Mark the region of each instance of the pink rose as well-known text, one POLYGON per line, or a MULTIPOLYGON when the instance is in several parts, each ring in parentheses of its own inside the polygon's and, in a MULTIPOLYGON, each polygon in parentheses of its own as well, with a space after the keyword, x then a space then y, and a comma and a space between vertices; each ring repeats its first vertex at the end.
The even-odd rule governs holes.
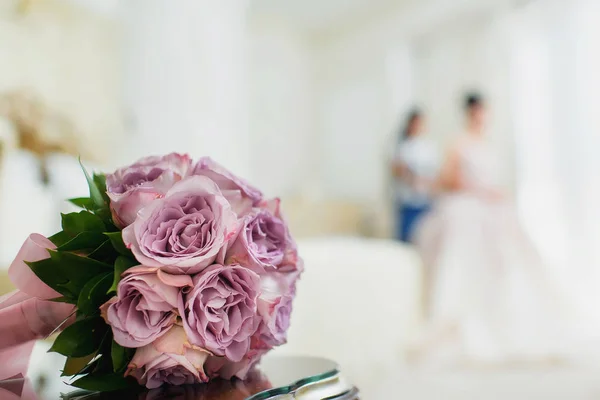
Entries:
POLYGON ((265 300, 262 303, 264 308, 261 313, 265 321, 264 322, 263 329, 261 329, 261 336, 265 342, 272 347, 281 345, 287 343, 287 331, 290 325, 290 318, 292 310, 292 305, 293 297, 289 295, 284 295, 276 298, 265 300))
POLYGON ((122 168, 113 173, 106 176, 107 193, 110 199, 110 204, 115 223, 121 227, 129 226, 136 219, 138 211, 150 202, 163 195, 178 181, 185 177, 191 167, 191 160, 188 155, 172 153, 165 156, 154 156, 143 158, 130 166, 122 168))
POLYGON ((256 303, 260 288, 260 280, 258 275, 252 271, 238 265, 223 266, 219 265, 213 265, 194 278, 194 287, 182 296, 179 307, 183 325, 192 343, 200 346, 219 356, 224 356, 235 362, 241 360, 248 351, 251 337, 256 331, 259 321, 257 317, 257 307, 256 303))
POLYGON ((287 340, 287 334, 290 324, 290 318, 292 310, 292 303, 295 296, 295 285, 300 273, 287 273, 273 272, 261 276, 261 294, 258 300, 258 312, 262 319, 258 340, 263 344, 257 347, 270 348, 284 344, 287 340))
POLYGON ((141 264, 152 267, 159 267, 169 272, 179 274, 195 274, 213 263, 231 238, 235 235, 237 226, 237 217, 215 183, 208 178, 200 176, 191 176, 177 183, 167 192, 165 197, 151 203, 139 212, 136 221, 123 230, 123 240, 141 264))
POLYGON ((212 378, 221 378, 226 380, 230 380, 234 377, 244 380, 246 379, 249 373, 260 361, 263 355, 267 353, 268 350, 261 350, 259 351, 253 351, 250 353, 245 355, 241 360, 234 362, 225 357, 218 357, 212 356, 207 359, 205 366, 205 370, 208 376, 212 378))
POLYGON ((294 269, 297 259, 297 250, 296 245, 289 233, 286 223, 280 218, 267 209, 259 209, 244 217, 237 237, 226 253, 226 263, 238 263, 259 273, 269 270, 286 269, 294 269))
POLYGON ((194 175, 206 176, 215 182, 219 187, 238 215, 243 215, 247 212, 254 206, 258 205, 263 197, 262 193, 243 179, 235 175, 208 157, 203 157, 195 165, 193 171, 194 175))
POLYGON ((124 347, 135 348, 141 347, 151 343, 169 330, 177 319, 176 310, 180 287, 191 286, 193 280, 188 276, 173 276, 156 269, 141 266, 131 268, 125 272, 125 276, 119 283, 116 296, 101 307, 102 313, 108 323, 112 328, 114 340, 124 347))
POLYGON ((166 334, 150 344, 138 349, 128 367, 126 375, 134 376, 140 384, 150 389, 157 388, 164 384, 179 385, 207 382, 208 378, 204 371, 204 365, 209 353, 202 349, 190 344, 185 332, 181 326, 175 325, 166 334))

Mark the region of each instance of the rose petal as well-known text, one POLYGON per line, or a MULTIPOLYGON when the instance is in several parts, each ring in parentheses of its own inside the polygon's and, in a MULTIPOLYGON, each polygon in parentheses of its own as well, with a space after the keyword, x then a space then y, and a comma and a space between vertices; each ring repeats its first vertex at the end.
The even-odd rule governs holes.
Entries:
POLYGON ((170 274, 159 269, 158 273, 158 277, 161 281, 167 285, 180 288, 185 287, 189 287, 193 286, 192 278, 188 275, 176 275, 170 274))

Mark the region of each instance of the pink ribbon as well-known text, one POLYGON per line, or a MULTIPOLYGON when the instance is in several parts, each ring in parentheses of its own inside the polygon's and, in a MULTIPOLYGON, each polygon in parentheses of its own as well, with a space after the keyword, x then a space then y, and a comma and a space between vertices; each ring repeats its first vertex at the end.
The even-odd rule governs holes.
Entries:
POLYGON ((37 397, 29 381, 21 376, 18 376, 11 379, 0 381, 0 399, 5 400, 37 400, 37 397))
MULTIPOLYGON (((25 242, 10 267, 8 273, 10 280, 17 287, 16 291, 0 297, 0 382, 18 376, 25 377, 35 340, 45 338, 60 326, 74 312, 74 305, 48 301, 61 295, 49 287, 38 278, 24 261, 38 261, 49 257, 48 249, 57 248, 46 238, 37 234, 32 234, 25 242)), ((73 322, 73 317, 67 323, 73 322)))

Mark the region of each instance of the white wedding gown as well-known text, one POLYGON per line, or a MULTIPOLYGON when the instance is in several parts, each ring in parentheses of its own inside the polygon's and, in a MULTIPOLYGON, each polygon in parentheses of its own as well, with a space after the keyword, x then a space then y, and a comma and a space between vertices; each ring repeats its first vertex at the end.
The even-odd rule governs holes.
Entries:
POLYGON ((542 358, 561 356, 564 344, 556 334, 564 327, 563 310, 548 274, 536 252, 518 222, 514 208, 509 203, 485 195, 486 191, 497 188, 500 165, 492 152, 483 141, 468 139, 459 146, 460 174, 468 190, 446 194, 439 202, 432 213, 423 220, 418 237, 418 245, 427 269, 429 321, 423 339, 421 354, 429 355, 440 354, 454 359, 458 357, 465 361, 484 362, 534 361, 542 358))

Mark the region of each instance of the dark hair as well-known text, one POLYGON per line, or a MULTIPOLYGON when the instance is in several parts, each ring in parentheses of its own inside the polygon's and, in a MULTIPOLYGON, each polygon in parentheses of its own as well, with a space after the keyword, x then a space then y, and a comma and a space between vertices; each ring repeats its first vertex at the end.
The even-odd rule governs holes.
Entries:
POLYGON ((414 108, 408 113, 402 130, 400 140, 404 140, 410 137, 411 133, 411 129, 415 121, 421 118, 422 114, 420 110, 416 108, 414 108))
POLYGON ((483 104, 484 100, 482 96, 480 94, 473 92, 466 94, 464 104, 465 110, 469 111, 478 106, 484 105, 483 104))

